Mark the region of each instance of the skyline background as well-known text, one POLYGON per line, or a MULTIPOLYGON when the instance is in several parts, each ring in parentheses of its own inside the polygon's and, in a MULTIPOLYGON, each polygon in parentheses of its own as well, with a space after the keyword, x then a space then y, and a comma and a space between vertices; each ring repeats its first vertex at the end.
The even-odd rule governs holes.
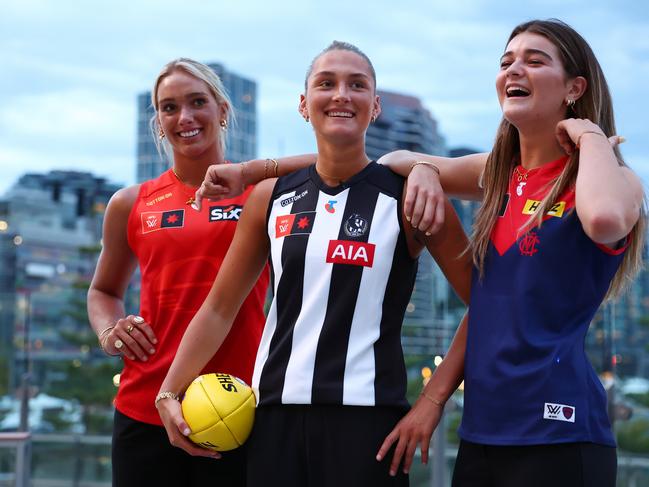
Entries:
POLYGON ((122 185, 135 183, 137 94, 149 90, 161 67, 171 59, 182 56, 205 62, 221 62, 226 69, 257 81, 258 157, 272 157, 315 151, 315 143, 311 130, 296 111, 307 68, 313 57, 334 39, 353 42, 371 58, 377 71, 378 88, 418 97, 437 120, 448 147, 468 146, 488 151, 501 115, 493 85, 499 60, 512 27, 528 19, 557 17, 573 26, 589 41, 605 72, 614 101, 618 132, 629 140, 621 147, 625 159, 642 177, 646 185, 649 180, 649 134, 645 117, 649 104, 649 5, 623 0, 614 5, 605 1, 532 1, 528 2, 473 0, 449 2, 406 0, 398 4, 381 0, 366 5, 334 0, 326 3, 285 1, 277 5, 256 0, 232 2, 195 2, 193 8, 164 0, 95 2, 26 0, 19 3, 0 0, 0 46, 4 60, 0 86, 5 97, 0 106, 0 195, 24 172, 46 172, 53 169, 88 171, 122 185))

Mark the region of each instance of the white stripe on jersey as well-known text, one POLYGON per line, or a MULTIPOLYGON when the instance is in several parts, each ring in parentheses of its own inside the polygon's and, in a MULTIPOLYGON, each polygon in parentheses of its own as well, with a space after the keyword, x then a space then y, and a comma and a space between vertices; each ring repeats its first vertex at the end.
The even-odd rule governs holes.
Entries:
POLYGON ((333 265, 326 262, 326 251, 330 240, 337 239, 349 191, 347 189, 335 196, 335 212, 322 211, 326 203, 334 198, 328 194, 319 192, 316 208, 317 213, 307 245, 305 257, 305 274, 303 278, 303 293, 301 310, 294 327, 291 353, 285 374, 286 378, 281 402, 295 404, 309 404, 311 400, 312 387, 317 347, 327 309, 328 293, 333 265))
POLYGON ((381 245, 381 254, 390 257, 385 259, 375 259, 374 266, 363 269, 357 302, 362 304, 355 307, 348 344, 343 389, 343 404, 373 406, 375 402, 374 382, 375 378, 375 367, 374 344, 380 336, 381 313, 384 296, 392 266, 392 259, 400 230, 398 220, 394 216, 397 212, 397 200, 380 192, 370 228, 369 242, 378 242, 384 240, 381 245))

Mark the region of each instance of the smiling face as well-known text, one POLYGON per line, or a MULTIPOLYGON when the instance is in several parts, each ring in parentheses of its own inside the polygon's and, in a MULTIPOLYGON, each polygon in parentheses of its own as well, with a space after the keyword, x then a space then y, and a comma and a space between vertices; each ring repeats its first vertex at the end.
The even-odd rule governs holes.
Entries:
POLYGON ((198 158, 212 151, 219 151, 221 132, 219 122, 227 117, 227 109, 226 104, 219 104, 205 82, 181 70, 174 70, 160 81, 157 92, 157 107, 160 126, 173 149, 175 157, 179 155, 190 158, 198 158))
POLYGON ((537 127, 539 123, 553 126, 566 117, 566 99, 576 100, 585 92, 586 82, 583 77, 569 78, 565 71, 558 49, 552 42, 542 35, 528 32, 522 32, 514 37, 509 43, 501 60, 501 68, 496 78, 496 89, 504 117, 520 130, 531 124, 537 127))
POLYGON ((365 132, 372 118, 380 113, 379 99, 375 92, 375 86, 369 66, 366 60, 354 52, 343 50, 331 50, 318 57, 314 63, 312 71, 307 81, 307 89, 300 99, 299 110, 303 117, 310 119, 317 136, 343 143, 360 140, 364 140, 365 132))

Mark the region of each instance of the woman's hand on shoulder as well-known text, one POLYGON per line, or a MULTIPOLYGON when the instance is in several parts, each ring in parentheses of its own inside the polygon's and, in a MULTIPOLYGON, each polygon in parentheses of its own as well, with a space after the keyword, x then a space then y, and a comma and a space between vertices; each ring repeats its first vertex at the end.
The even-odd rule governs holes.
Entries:
MULTIPOLYGON (((583 137, 588 135, 593 136, 607 138, 604 132, 598 125, 587 119, 579 119, 571 118, 560 121, 557 125, 555 130, 555 134, 558 142, 567 154, 572 154, 575 149, 579 149, 583 137)), ((615 135, 608 138, 609 144, 613 147, 624 142, 624 137, 615 135)))
POLYGON ((212 165, 207 169, 203 183, 196 192, 193 206, 196 210, 200 210, 203 199, 214 200, 226 199, 235 197, 243 193, 248 183, 245 179, 246 162, 242 162, 235 164, 225 163, 212 165))
POLYGON ((192 456, 197 456, 208 457, 217 459, 222 457, 218 452, 199 447, 188 438, 191 431, 182 414, 182 410, 180 401, 170 398, 166 398, 159 401, 155 404, 166 431, 170 442, 175 447, 180 448, 192 456))

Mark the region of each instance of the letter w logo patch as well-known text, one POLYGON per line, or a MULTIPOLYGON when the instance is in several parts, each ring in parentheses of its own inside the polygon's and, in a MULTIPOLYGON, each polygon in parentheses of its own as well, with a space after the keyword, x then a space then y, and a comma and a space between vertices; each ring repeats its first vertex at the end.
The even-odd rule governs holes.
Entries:
POLYGON ((548 403, 544 403, 544 412, 543 417, 544 419, 562 421, 574 423, 575 421, 575 408, 572 406, 562 404, 548 403))

